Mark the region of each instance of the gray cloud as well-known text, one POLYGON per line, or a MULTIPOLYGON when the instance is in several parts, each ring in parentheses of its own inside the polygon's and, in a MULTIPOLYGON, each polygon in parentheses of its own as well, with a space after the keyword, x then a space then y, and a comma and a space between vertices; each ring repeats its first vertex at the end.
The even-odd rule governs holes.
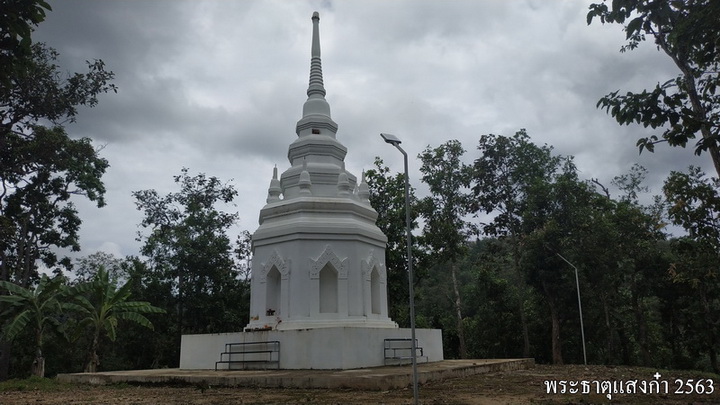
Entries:
MULTIPOLYGON (((84 110, 69 130, 74 136, 92 136, 112 165, 105 179, 108 190, 108 206, 100 210, 78 201, 83 217, 83 254, 102 248, 120 254, 136 254, 139 246, 134 237, 140 218, 130 194, 134 190, 154 188, 161 192, 173 191, 172 177, 183 167, 232 181, 241 192, 236 204, 243 220, 237 229, 256 229, 258 210, 263 206, 273 165, 287 169, 287 147, 295 138, 294 128, 301 115, 308 80, 312 11, 319 10, 325 84, 334 119, 339 125, 338 139, 348 147, 347 168, 355 173, 371 167, 374 156, 381 156, 395 171, 403 168, 400 155, 381 141, 379 132, 397 133, 413 158, 428 145, 436 146, 450 139, 462 140, 469 161, 475 158, 477 141, 483 133, 511 134, 525 127, 536 143, 554 145, 559 154, 573 155, 585 178, 595 177, 607 184, 637 161, 649 168, 653 191, 657 192, 670 169, 681 169, 692 163, 709 167, 709 157, 694 158, 692 151, 658 146, 658 153, 637 155, 635 140, 656 132, 638 126, 620 127, 594 104, 609 91, 646 89, 677 74, 673 65, 649 43, 626 55, 618 52, 625 36, 619 26, 586 25, 585 18, 590 1, 380 1, 121 1, 64 0, 52 3, 54 9, 34 35, 59 50, 63 69, 81 72, 87 59, 101 58, 117 75, 118 94, 103 95, 99 107, 84 110)), ((411 179, 419 180, 418 162, 413 160, 411 179)))

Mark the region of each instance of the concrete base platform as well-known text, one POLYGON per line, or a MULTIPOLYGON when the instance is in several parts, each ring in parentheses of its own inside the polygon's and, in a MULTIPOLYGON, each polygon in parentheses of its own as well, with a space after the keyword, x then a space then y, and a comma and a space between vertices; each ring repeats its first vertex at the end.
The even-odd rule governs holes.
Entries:
MULTIPOLYGON (((179 368, 185 370, 215 369, 218 360, 246 360, 259 362, 238 364, 239 370, 255 363, 254 369, 261 368, 332 370, 378 367, 386 364, 385 357, 389 354, 384 351, 384 339, 411 339, 411 330, 406 328, 334 327, 293 330, 276 330, 230 333, 182 335, 179 368), (223 353, 228 350, 226 344, 239 343, 278 341, 279 352, 271 355, 276 365, 269 365, 261 360, 269 360, 269 355, 264 353, 254 357, 237 354, 233 356, 223 353)), ((438 329, 428 329, 418 328, 416 332, 418 347, 422 348, 424 361, 434 362, 443 360, 442 330, 438 329)), ((408 356, 411 351, 399 351, 399 355, 408 356)), ((220 364, 218 368, 233 368, 226 364, 220 364)))
MULTIPOLYGON (((57 379, 63 382, 99 385, 118 383, 155 384, 193 384, 214 386, 284 388, 307 388, 385 390, 404 388, 412 385, 412 366, 407 365, 346 370, 235 370, 230 371, 165 369, 66 374, 58 374, 57 379)), ((418 381, 423 383, 484 373, 526 369, 534 367, 534 359, 478 359, 474 360, 446 360, 432 363, 418 364, 418 381)))

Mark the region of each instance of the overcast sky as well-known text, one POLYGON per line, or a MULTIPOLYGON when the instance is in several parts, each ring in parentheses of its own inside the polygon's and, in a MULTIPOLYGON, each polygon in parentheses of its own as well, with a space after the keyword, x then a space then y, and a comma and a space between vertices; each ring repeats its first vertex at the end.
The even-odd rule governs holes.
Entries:
MULTIPOLYGON (((477 157, 476 144, 483 133, 510 135, 525 127, 535 143, 553 145, 560 154, 573 155, 584 179, 597 178, 606 185, 637 162, 648 168, 650 191, 656 195, 670 170, 682 170, 694 163, 712 173, 709 156, 694 157, 692 148, 682 149, 659 145, 655 154, 637 153, 636 139, 657 133, 637 125, 621 127, 595 104, 600 97, 617 89, 638 91, 675 77, 678 69, 649 42, 636 51, 620 54, 625 35, 617 25, 585 24, 589 1, 532 0, 444 1, 152 1, 112 1, 66 0, 51 2, 53 10, 34 33, 34 40, 45 42, 60 52, 60 65, 69 72, 84 71, 86 60, 102 59, 115 74, 119 93, 103 95, 97 108, 82 110, 77 123, 67 126, 72 137, 91 137, 111 166, 103 179, 107 188, 107 206, 99 209, 84 201, 77 201, 83 221, 81 239, 83 256, 101 250, 121 256, 138 253, 140 243, 134 240, 142 217, 130 192, 152 188, 163 194, 176 190, 172 178, 184 167, 232 182, 240 193, 236 201, 241 220, 234 232, 256 230, 274 165, 282 172, 289 167, 286 148, 296 138, 295 125, 300 118, 308 84, 313 10, 320 13, 320 36, 325 86, 334 121, 339 124, 338 138, 348 149, 346 168, 357 176, 379 156, 395 171, 402 171, 402 156, 379 137, 380 132, 396 133, 412 158, 429 145, 435 147, 453 138, 463 142, 468 163, 477 157)), ((419 190, 418 159, 411 160, 411 181, 419 190)))

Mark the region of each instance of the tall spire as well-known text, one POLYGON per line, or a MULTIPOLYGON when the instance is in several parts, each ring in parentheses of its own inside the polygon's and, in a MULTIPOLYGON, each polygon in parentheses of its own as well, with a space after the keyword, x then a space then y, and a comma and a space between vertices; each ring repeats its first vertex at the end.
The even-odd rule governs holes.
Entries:
POLYGON ((307 91, 307 99, 303 106, 303 118, 299 121, 296 129, 299 136, 304 136, 299 132, 313 128, 324 128, 330 130, 333 137, 337 130, 337 125, 331 118, 330 107, 325 98, 326 92, 323 81, 319 33, 319 14, 316 10, 312 16, 313 30, 311 52, 311 61, 309 81, 309 85, 307 91))
POLYGON ((323 83, 321 60, 321 55, 319 37, 319 14, 316 10, 312 15, 313 29, 311 55, 311 64, 309 86, 307 92, 308 98, 315 94, 318 94, 323 97, 327 94, 324 88, 323 83))
MULTIPOLYGON (((326 92, 323 81, 319 31, 319 12, 314 12, 311 19, 313 26, 312 34, 310 71, 307 98, 303 105, 303 113, 295 128, 298 137, 288 147, 288 159, 292 167, 283 173, 280 180, 282 191, 283 201, 291 201, 294 197, 311 195, 317 197, 336 197, 338 193, 338 177, 344 170, 343 162, 348 150, 336 137, 338 126, 331 118, 329 105, 325 98, 326 92)), ((347 190, 354 190, 357 180, 351 173, 345 173, 348 183, 347 190)))

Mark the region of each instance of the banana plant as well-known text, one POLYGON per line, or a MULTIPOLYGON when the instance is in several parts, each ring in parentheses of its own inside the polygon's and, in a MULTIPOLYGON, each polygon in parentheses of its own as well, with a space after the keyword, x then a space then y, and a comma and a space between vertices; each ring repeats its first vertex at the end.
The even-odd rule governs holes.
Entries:
POLYGON ((90 281, 71 287, 67 292, 74 300, 66 305, 68 308, 80 314, 78 326, 81 331, 92 330, 92 337, 88 353, 88 358, 84 372, 96 372, 100 362, 98 353, 102 336, 107 336, 111 341, 115 341, 117 337, 117 329, 120 321, 129 321, 154 330, 152 323, 142 314, 149 313, 165 313, 163 309, 153 306, 149 302, 141 301, 130 301, 131 291, 131 286, 129 281, 118 288, 116 284, 110 280, 108 272, 101 266, 90 281))
POLYGON ((59 328, 61 323, 58 319, 64 308, 62 297, 65 279, 61 277, 50 278, 46 275, 43 275, 35 288, 25 288, 7 281, 0 281, 0 288, 6 294, 0 294, 0 302, 9 304, 0 316, 0 321, 7 319, 2 330, 3 337, 10 341, 19 336, 21 332, 27 328, 32 328, 35 348, 35 356, 31 370, 32 375, 44 378, 45 370, 45 359, 42 351, 44 340, 44 335, 48 328, 59 328))

